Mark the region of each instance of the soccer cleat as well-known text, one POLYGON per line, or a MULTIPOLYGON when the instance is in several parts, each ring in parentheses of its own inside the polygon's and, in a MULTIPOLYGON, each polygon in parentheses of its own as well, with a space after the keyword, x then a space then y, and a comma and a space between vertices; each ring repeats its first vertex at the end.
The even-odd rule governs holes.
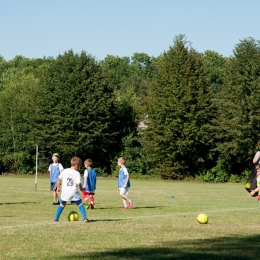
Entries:
POLYGON ((94 205, 92 203, 91 205, 91 209, 94 209, 94 205))
POLYGON ((126 207, 122 206, 124 207, 121 207, 121 210, 128 210, 130 208, 126 207))
POLYGON ((54 220, 55 222, 59 222, 59 220, 54 220))
POLYGON ((129 207, 130 209, 133 208, 134 204, 134 202, 135 201, 131 200, 129 202, 129 207))
POLYGON ((90 221, 86 218, 82 220, 86 223, 87 223, 90 221))
POLYGON ((89 203, 86 204, 86 208, 89 209, 91 205, 90 201, 89 203))

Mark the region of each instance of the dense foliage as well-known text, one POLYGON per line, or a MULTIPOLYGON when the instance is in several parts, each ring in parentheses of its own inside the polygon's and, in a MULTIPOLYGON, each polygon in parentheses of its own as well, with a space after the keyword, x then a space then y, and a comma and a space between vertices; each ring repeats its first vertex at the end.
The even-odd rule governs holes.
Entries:
POLYGON ((180 35, 174 38, 173 45, 159 57, 151 57, 144 53, 134 53, 132 57, 121 57, 109 55, 102 61, 96 61, 94 57, 83 52, 76 54, 71 50, 55 58, 29 59, 17 55, 13 60, 5 61, 0 55, 0 162, 7 172, 33 173, 35 165, 35 146, 39 145, 39 166, 41 171, 46 171, 52 152, 60 152, 63 165, 68 167, 71 156, 77 155, 83 159, 92 157, 98 172, 110 174, 116 171, 116 158, 125 155, 130 172, 142 175, 156 174, 165 179, 180 179, 199 176, 206 181, 226 181, 230 178, 236 180, 244 176, 246 170, 250 170, 253 155, 260 146, 260 113, 259 109, 260 97, 260 42, 252 38, 243 39, 235 46, 231 57, 224 57, 216 52, 209 50, 201 54, 190 46, 184 35, 180 35))

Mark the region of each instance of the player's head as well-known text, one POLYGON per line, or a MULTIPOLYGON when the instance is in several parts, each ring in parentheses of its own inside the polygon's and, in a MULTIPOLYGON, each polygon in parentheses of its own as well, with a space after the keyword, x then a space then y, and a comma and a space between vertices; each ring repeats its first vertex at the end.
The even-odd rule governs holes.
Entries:
POLYGON ((260 164, 257 164, 256 167, 257 172, 260 173, 260 164))
POLYGON ((120 157, 119 159, 118 157, 118 166, 120 166, 125 165, 126 159, 124 157, 120 157))
POLYGON ((92 167, 93 162, 92 161, 91 159, 86 159, 84 162, 84 166, 87 167, 92 167))
POLYGON ((57 153, 55 153, 52 155, 52 159, 54 163, 58 162, 59 158, 59 154, 57 153))
POLYGON ((76 168, 79 169, 82 163, 82 160, 78 157, 73 157, 71 160, 71 166, 76 168))

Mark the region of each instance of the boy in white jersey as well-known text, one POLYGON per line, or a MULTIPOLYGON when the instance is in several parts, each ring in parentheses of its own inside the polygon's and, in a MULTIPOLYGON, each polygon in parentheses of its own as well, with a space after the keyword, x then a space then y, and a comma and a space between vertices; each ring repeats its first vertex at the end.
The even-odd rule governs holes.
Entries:
POLYGON ((60 186, 62 182, 62 189, 60 201, 60 205, 57 210, 56 212, 55 221, 59 221, 59 218, 62 212, 66 205, 66 201, 71 201, 77 205, 82 215, 83 219, 84 222, 88 222, 87 216, 86 215, 86 211, 81 199, 79 191, 80 189, 82 192, 82 188, 80 180, 81 179, 80 174, 78 170, 79 170, 82 163, 81 159, 77 157, 73 157, 71 160, 71 167, 64 170, 62 172, 59 176, 57 186, 57 191, 59 192, 61 191, 60 186))

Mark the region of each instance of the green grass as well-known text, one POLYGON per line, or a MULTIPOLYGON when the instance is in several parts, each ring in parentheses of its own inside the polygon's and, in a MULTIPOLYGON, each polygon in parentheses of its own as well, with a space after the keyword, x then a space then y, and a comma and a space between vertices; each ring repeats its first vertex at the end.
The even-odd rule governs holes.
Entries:
POLYGON ((91 222, 86 224, 82 221, 70 222, 66 219, 68 212, 72 210, 78 211, 77 206, 68 204, 62 214, 58 223, 53 221, 57 206, 52 206, 52 198, 49 188, 48 178, 43 177, 38 179, 38 189, 34 192, 34 177, 0 176, 0 200, 2 204, 0 208, 0 259, 92 259, 108 260, 113 259, 245 259, 254 259, 258 257, 260 246, 260 209, 256 198, 251 198, 244 188, 243 184, 226 183, 222 184, 152 180, 131 180, 132 186, 128 196, 135 201, 135 207, 127 211, 119 210, 122 204, 117 187, 117 180, 112 178, 98 178, 95 200, 96 208, 86 212, 91 222), (209 223, 204 225, 198 224, 195 217, 200 213, 206 213, 209 218, 209 223))

